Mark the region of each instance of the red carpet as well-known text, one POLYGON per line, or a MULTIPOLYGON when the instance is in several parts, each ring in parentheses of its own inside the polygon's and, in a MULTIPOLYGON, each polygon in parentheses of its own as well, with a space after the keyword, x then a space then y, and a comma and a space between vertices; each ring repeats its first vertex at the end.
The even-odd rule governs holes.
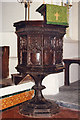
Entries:
MULTIPOLYGON (((80 120, 80 111, 77 111, 65 108, 61 107, 60 110, 60 112, 56 114, 49 118, 31 118, 33 117, 29 118, 20 114, 19 111, 19 106, 16 107, 12 108, 7 110, 3 112, 2 113, 2 119, 0 120, 50 120, 48 119, 52 120, 56 120, 54 119, 59 120, 80 120)), ((1 113, 0 116, 1 118, 1 113)))

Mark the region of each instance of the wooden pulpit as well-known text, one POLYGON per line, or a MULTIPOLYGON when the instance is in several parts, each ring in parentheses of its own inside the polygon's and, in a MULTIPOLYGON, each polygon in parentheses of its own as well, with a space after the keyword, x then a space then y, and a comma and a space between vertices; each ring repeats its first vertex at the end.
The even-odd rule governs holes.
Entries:
MULTIPOLYGON (((49 116, 58 112, 59 112, 59 106, 53 101, 51 102, 45 99, 42 93, 42 90, 46 87, 42 85, 42 81, 44 77, 48 75, 48 74, 61 72, 63 69, 63 62, 62 64, 63 56, 63 36, 65 35, 67 26, 65 25, 47 24, 46 19, 46 17, 45 20, 41 21, 22 21, 15 23, 14 22, 14 27, 16 27, 16 32, 18 39, 17 38, 18 44, 18 64, 16 68, 19 73, 23 76, 23 78, 28 74, 34 79, 35 83, 36 84, 32 87, 35 91, 35 95, 31 100, 27 101, 20 106, 20 113, 30 116, 37 116, 49 115, 49 116)), ((45 6, 44 9, 41 5, 40 11, 41 10, 45 13, 45 6)), ((44 18, 46 14, 42 14, 44 15, 44 18)), ((39 11, 40 12, 38 8, 37 11, 39 11)))

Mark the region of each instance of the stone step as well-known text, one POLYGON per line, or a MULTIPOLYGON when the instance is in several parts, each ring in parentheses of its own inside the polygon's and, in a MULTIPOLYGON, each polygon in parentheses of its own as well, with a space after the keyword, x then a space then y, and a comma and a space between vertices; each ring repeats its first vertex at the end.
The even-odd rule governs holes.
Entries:
POLYGON ((33 115, 37 117, 37 116, 40 117, 47 117, 51 116, 50 109, 35 109, 33 115))

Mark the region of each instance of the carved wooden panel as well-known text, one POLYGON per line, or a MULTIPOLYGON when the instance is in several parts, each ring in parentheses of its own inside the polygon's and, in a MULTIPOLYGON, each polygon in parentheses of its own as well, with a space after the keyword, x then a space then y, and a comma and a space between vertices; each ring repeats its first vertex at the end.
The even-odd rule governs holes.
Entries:
POLYGON ((46 36, 44 39, 44 53, 43 51, 44 55, 43 54, 44 58, 44 64, 47 65, 53 65, 62 63, 62 56, 63 52, 62 49, 63 45, 62 41, 63 43, 62 39, 51 36, 46 36))
POLYGON ((59 38, 57 38, 53 36, 47 35, 46 36, 40 35, 30 34, 23 37, 20 37, 19 40, 19 52, 20 64, 30 65, 28 66, 33 65, 33 66, 36 65, 53 65, 62 63, 63 45, 63 40, 59 38))
POLYGON ((32 66, 37 65, 41 65, 42 57, 41 59, 42 53, 42 36, 40 35, 35 35, 35 33, 30 35, 29 33, 27 40, 28 40, 28 46, 26 47, 28 47, 27 51, 28 55, 27 56, 27 61, 28 59, 27 65, 34 65, 32 66))
POLYGON ((44 41, 43 54, 43 64, 46 65, 53 65, 53 52, 52 39, 51 40, 49 35, 45 35, 47 36, 44 36, 44 41))
POLYGON ((22 36, 24 37, 20 37, 19 40, 19 52, 20 64, 25 64, 26 66, 27 62, 27 36, 22 36))

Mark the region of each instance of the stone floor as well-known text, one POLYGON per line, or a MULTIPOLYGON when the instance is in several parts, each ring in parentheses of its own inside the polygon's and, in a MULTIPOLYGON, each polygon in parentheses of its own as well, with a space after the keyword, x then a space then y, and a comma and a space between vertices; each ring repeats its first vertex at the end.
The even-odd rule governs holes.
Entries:
POLYGON ((70 86, 62 86, 60 89, 60 90, 59 94, 55 95, 53 95, 45 96, 45 98, 57 101, 59 105, 60 104, 62 106, 63 106, 74 109, 80 109, 80 98, 79 100, 80 92, 80 80, 77 82, 73 82, 75 83, 70 84, 70 86))
MULTIPOLYGON (((45 98, 57 101, 57 103, 61 106, 60 108, 60 112, 57 114, 53 115, 50 119, 52 118, 52 120, 55 118, 58 119, 58 118, 60 119, 61 117, 61 120, 80 120, 80 101, 79 97, 80 93, 80 86, 79 88, 80 84, 80 81, 70 84, 70 86, 64 86, 60 88, 60 90, 59 94, 52 96, 54 95, 50 96, 52 95, 48 96, 45 96, 45 98)), ((33 118, 28 118, 25 116, 20 115, 19 110, 19 106, 12 108, 3 112, 2 111, 2 115, 1 114, 0 112, 0 117, 2 116, 2 117, 2 120, 7 120, 9 118, 12 120, 14 117, 14 119, 18 118, 20 119, 21 117, 21 120, 25 120, 23 119, 28 120, 26 119, 31 120, 33 120, 33 118)), ((48 119, 50 118, 44 118, 42 119, 42 118, 38 120, 50 120, 48 119)), ((34 120, 37 120, 37 119, 34 118, 34 120)))

